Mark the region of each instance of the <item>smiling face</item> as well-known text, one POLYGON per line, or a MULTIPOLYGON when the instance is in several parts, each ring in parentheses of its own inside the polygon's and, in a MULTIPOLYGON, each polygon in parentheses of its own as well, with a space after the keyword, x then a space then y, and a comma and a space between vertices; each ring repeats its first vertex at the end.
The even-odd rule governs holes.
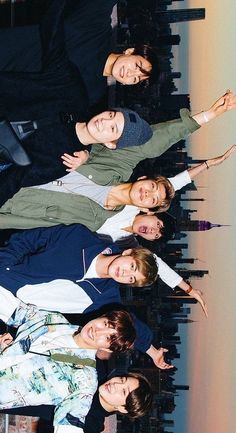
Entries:
POLYGON ((130 85, 134 85, 148 78, 148 75, 144 72, 151 72, 152 66, 150 62, 140 55, 132 54, 133 49, 128 49, 125 53, 118 56, 113 65, 111 73, 114 79, 123 84, 130 85))
POLYGON ((109 111, 105 111, 92 118, 87 124, 87 130, 91 137, 98 143, 102 143, 107 144, 105 143, 116 142, 120 138, 124 128, 124 117, 121 112, 109 111))
POLYGON ((124 253, 119 256, 115 256, 113 261, 109 264, 108 269, 108 276, 118 282, 124 284, 134 284, 138 281, 144 281, 145 279, 144 275, 139 271, 137 264, 134 258, 130 255, 124 255, 124 253))
POLYGON ((130 190, 130 196, 131 204, 140 208, 141 209, 150 209, 155 207, 161 204, 166 197, 166 189, 164 185, 160 182, 157 183, 155 180, 146 179, 142 179, 133 183, 130 190))
POLYGON ((109 325, 109 320, 105 317, 101 317, 96 319, 89 321, 81 330, 79 335, 85 345, 90 348, 97 349, 109 349, 111 342, 111 336, 117 333, 117 331, 109 325))
POLYGON ((124 407, 126 403, 127 398, 130 393, 139 387, 139 379, 132 377, 114 377, 99 387, 99 396, 102 401, 103 405, 109 410, 118 410, 121 412, 125 413, 127 412, 124 407))
POLYGON ((134 220, 132 227, 132 232, 142 237, 147 240, 151 240, 149 241, 160 239, 162 236, 162 231, 161 231, 164 226, 163 221, 162 221, 155 215, 137 215, 134 220))

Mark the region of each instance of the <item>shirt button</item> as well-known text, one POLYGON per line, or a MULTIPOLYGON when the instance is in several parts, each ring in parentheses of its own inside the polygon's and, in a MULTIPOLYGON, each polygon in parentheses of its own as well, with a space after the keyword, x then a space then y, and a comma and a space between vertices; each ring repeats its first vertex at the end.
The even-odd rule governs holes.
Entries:
POLYGON ((89 175, 88 178, 91 179, 94 177, 91 175, 89 175))

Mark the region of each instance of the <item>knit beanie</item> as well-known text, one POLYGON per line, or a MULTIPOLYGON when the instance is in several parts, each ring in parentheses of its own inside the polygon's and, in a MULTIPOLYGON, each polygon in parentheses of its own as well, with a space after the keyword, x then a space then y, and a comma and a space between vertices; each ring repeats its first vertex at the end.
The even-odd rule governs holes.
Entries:
POLYGON ((119 107, 115 107, 114 110, 123 114, 124 118, 124 128, 120 138, 117 141, 117 149, 132 146, 142 145, 152 138, 153 132, 149 124, 144 120, 135 112, 132 110, 119 107))

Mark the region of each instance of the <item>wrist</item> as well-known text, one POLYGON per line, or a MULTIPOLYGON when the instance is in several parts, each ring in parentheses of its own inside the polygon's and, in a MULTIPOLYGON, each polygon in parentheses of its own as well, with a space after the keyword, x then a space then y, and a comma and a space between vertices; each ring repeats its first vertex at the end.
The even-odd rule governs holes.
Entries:
POLYGON ((193 290, 192 286, 190 284, 187 290, 185 290, 186 295, 187 294, 191 294, 191 293, 193 290))

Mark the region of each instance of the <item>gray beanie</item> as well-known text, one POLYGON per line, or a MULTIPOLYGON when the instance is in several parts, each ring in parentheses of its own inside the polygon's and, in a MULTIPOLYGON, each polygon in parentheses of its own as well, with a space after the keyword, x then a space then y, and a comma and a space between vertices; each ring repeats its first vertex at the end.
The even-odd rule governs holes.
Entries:
POLYGON ((132 110, 119 107, 117 107, 113 110, 123 113, 124 117, 124 128, 120 138, 117 141, 117 149, 126 147, 141 145, 147 142, 152 136, 153 132, 149 124, 138 115, 137 113, 132 110))

